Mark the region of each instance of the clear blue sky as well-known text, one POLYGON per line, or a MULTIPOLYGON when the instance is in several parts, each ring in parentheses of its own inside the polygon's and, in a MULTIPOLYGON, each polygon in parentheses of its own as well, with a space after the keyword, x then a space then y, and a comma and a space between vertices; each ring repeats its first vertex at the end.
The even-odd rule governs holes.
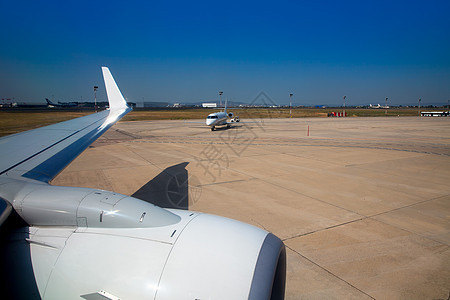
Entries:
POLYGON ((219 90, 224 91, 224 96, 235 101, 250 102, 259 92, 264 91, 278 104, 287 104, 292 91, 295 104, 342 104, 342 96, 347 95, 347 105, 358 104, 382 103, 387 96, 391 104, 416 104, 418 98, 422 98, 422 104, 446 103, 450 96, 450 1, 369 1, 225 1, 221 2, 205 1, 17 1, 2 0, 0 6, 0 98, 13 98, 17 101, 43 102, 46 96, 61 101, 88 101, 93 99, 92 85, 99 85, 101 89, 98 94, 99 100, 106 99, 100 67, 106 65, 110 68, 124 95, 131 101, 158 101, 183 102, 217 100, 219 90))

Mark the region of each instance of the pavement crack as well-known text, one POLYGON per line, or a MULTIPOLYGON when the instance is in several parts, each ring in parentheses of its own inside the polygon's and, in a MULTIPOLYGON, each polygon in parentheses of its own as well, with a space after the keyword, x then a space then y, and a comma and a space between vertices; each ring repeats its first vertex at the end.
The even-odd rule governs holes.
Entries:
POLYGON ((282 240, 283 242, 296 238, 312 234, 326 230, 331 229, 345 225, 370 218, 371 217, 365 217, 361 218, 349 221, 331 226, 308 232, 306 233, 295 235, 294 236, 283 239, 282 240))
POLYGON ((429 238, 431 237, 424 236, 418 233, 409 231, 404 228, 398 227, 394 225, 390 224, 374 218, 378 216, 400 210, 406 208, 432 201, 450 196, 450 195, 445 195, 429 199, 412 204, 404 206, 387 211, 372 215, 363 217, 331 226, 296 235, 283 239, 282 240, 283 242, 300 237, 305 236, 326 230, 335 228, 349 224, 363 220, 369 219, 406 231, 412 234, 418 235, 422 237, 444 245, 441 241, 439 241, 429 238))
POLYGON ((199 185, 199 187, 211 186, 212 185, 225 184, 239 182, 248 181, 244 179, 239 179, 241 180, 236 180, 226 181, 216 182, 210 183, 199 185))
POLYGON ((365 295, 375 300, 375 298, 352 284, 344 279, 335 274, 324 267, 305 256, 299 252, 295 250, 287 245, 285 245, 286 247, 295 253, 308 261, 326 272, 339 280, 345 283, 351 287, 355 289, 365 295))
POLYGON ((286 190, 290 191, 308 198, 324 203, 331 206, 336 207, 343 210, 347 211, 360 216, 367 217, 362 215, 361 214, 348 209, 326 201, 307 195, 295 190, 276 184, 272 182, 270 182, 261 178, 257 178, 267 183, 286 190))
POLYGON ((436 200, 450 196, 450 194, 446 194, 446 195, 439 196, 434 198, 428 199, 421 201, 408 205, 403 206, 390 210, 379 213, 372 215, 371 215, 367 217, 371 218, 385 214, 389 213, 406 208, 412 207, 417 205, 432 201, 436 200))

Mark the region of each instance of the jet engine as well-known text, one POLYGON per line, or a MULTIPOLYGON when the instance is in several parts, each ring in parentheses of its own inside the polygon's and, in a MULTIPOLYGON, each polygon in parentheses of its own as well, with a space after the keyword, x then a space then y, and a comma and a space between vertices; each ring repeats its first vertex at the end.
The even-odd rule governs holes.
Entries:
POLYGON ((40 183, 27 183, 14 195, 0 195, 9 201, 17 213, 10 215, 23 219, 26 223, 11 229, 7 234, 2 234, 2 258, 2 278, 6 278, 1 284, 2 293, 20 298, 65 299, 95 299, 103 297, 111 299, 284 299, 286 264, 285 248, 283 242, 267 231, 241 222, 222 217, 183 210, 162 209, 150 203, 128 196, 106 191, 94 189, 52 186, 40 183))
POLYGON ((228 117, 229 117, 231 122, 238 122, 240 121, 238 116, 236 116, 232 113, 230 113, 232 112, 228 113, 228 117))

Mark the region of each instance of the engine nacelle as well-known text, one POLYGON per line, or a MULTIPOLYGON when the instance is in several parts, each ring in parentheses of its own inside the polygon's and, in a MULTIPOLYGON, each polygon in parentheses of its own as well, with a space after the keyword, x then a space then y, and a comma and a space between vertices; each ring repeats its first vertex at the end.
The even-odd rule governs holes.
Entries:
POLYGON ((66 226, 116 228, 140 228, 164 226, 179 222, 180 218, 176 215, 166 210, 144 201, 124 195, 107 191, 87 188, 66 187, 37 184, 28 184, 25 188, 24 193, 20 193, 15 197, 13 206, 22 218, 29 224, 35 226, 66 226))
POLYGON ((158 293, 156 299, 265 299, 284 299, 286 258, 284 245, 277 237, 258 228, 233 220, 216 216, 201 214, 187 226, 175 244, 162 275, 158 293))
POLYGON ((228 112, 228 117, 232 119, 234 118, 234 114, 230 112, 229 114, 228 112))
POLYGON ((111 299, 264 299, 284 299, 286 258, 284 243, 273 235, 257 227, 226 218, 182 210, 167 210, 138 199, 115 193, 95 189, 64 187, 27 183, 14 197, 13 206, 17 212, 30 226, 14 231, 1 241, 0 255, 5 258, 0 275, 7 280, 1 281, 2 294, 28 299, 39 296, 44 299, 95 299, 101 296, 111 299))

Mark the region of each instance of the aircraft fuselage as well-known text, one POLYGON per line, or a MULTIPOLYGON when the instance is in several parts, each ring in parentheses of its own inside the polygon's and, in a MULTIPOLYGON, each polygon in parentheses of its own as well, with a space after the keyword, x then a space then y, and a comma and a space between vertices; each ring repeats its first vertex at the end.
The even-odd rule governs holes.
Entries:
POLYGON ((217 113, 212 113, 208 115, 206 121, 206 125, 211 127, 227 125, 227 118, 228 116, 226 112, 215 112, 217 113))

